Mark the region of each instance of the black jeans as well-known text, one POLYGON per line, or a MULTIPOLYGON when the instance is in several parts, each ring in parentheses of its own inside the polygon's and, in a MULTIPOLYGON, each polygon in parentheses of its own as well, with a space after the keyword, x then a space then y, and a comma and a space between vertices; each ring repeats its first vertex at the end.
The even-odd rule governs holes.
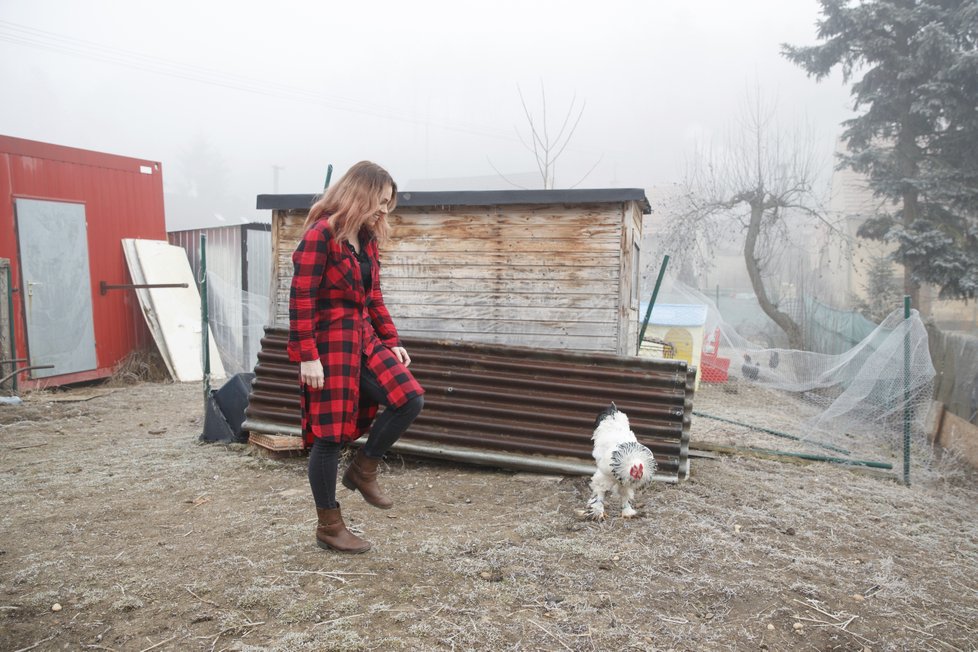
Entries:
MULTIPOLYGON (((380 459, 398 439, 419 414, 423 406, 423 396, 414 397, 399 408, 392 408, 386 391, 379 384, 374 374, 362 365, 361 372, 360 391, 385 408, 375 419, 368 434, 368 438, 363 448, 366 455, 371 458, 380 459)), ((334 508, 338 506, 335 496, 338 471, 339 452, 342 444, 321 438, 316 438, 310 452, 308 471, 309 481, 317 508, 334 508)))
POLYGON ((419 414, 424 405, 423 396, 416 396, 399 408, 392 408, 386 391, 380 385, 375 375, 362 365, 361 374, 360 391, 364 393, 372 400, 385 407, 383 412, 376 417, 369 432, 367 441, 364 446, 364 453, 371 458, 380 459, 399 438, 419 414))

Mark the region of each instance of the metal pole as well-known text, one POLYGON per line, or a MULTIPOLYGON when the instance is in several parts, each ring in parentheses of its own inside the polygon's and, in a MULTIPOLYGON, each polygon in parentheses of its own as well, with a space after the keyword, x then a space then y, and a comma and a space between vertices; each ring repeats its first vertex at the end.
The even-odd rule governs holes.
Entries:
POLYGON ((332 172, 333 172, 333 168, 332 164, 328 164, 327 173, 324 184, 324 191, 329 188, 332 172))
POLYGON ((0 377, 0 385, 9 379, 14 378, 19 374, 28 370, 41 369, 50 369, 56 366, 52 364, 45 365, 33 365, 19 368, 4 376, 0 377))
POLYGON ((200 233, 199 257, 200 261, 199 270, 199 280, 201 300, 201 316, 203 380, 203 385, 205 404, 210 398, 210 370, 209 347, 209 327, 208 298, 206 272, 206 241, 207 237, 205 233, 200 233))
MULTIPOLYGON (((6 265, 6 274, 9 330, 11 359, 17 359, 17 352, 15 336, 15 322, 12 279, 12 264, 6 265)), ((11 379, 13 393, 16 394, 18 389, 18 374, 14 374, 11 379)))
POLYGON ((834 445, 804 438, 781 431, 751 424, 744 422, 717 416, 704 412, 693 410, 692 413, 694 415, 740 426, 753 430, 770 434, 779 437, 809 444, 847 455, 851 454, 851 451, 834 445))
POLYGON ((665 255, 663 259, 649 304, 639 334, 636 353, 639 353, 644 336, 661 284, 667 264, 669 259, 669 255, 665 255))
POLYGON ((753 447, 731 446, 704 444, 700 444, 695 446, 691 446, 692 450, 701 450, 734 454, 742 452, 780 457, 798 458, 802 460, 826 462, 843 465, 858 466, 863 466, 880 469, 892 470, 893 465, 888 463, 872 461, 833 457, 807 453, 802 453, 753 447))
POLYGON ((904 455, 903 472, 903 478, 905 486, 910 486, 910 439, 912 415, 912 407, 910 403, 910 390, 909 386, 910 368, 910 326, 909 322, 911 311, 911 299, 910 295, 904 295, 904 306, 905 329, 904 338, 904 367, 903 371, 904 389, 904 417, 903 422, 904 430, 903 451, 904 455))

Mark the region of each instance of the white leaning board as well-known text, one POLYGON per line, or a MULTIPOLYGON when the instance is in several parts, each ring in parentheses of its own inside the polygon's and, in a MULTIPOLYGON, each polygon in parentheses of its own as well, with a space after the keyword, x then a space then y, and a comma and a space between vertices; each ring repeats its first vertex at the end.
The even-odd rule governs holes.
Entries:
MULTIPOLYGON (((134 282, 153 285, 187 283, 187 288, 149 288, 137 294, 160 350, 175 379, 182 382, 203 380, 201 301, 185 250, 163 241, 154 240, 124 239, 123 244, 128 260, 130 248, 138 265, 129 263, 134 282), (143 304, 145 295, 148 299, 148 306, 143 304), (133 274, 133 267, 138 267, 139 271, 133 274), (135 280, 138 273, 143 280, 135 280)), ((222 379, 226 376, 212 331, 209 331, 209 359, 212 378, 222 379)))
MULTIPOLYGON (((135 290, 140 307, 150 331, 169 373, 172 378, 176 379, 176 375, 163 337, 157 317, 153 309, 148 290, 143 288, 136 288, 135 290)), ((138 257, 135 250, 135 239, 122 239, 124 254, 133 284, 141 285, 146 283, 138 257)))

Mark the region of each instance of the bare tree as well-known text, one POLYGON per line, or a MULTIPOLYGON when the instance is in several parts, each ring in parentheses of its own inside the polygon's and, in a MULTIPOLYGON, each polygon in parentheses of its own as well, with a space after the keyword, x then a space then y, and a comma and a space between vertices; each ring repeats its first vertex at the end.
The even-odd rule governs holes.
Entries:
MULTIPOLYGON (((572 138, 579 124, 585 108, 585 103, 577 107, 576 94, 572 99, 558 130, 553 137, 548 121, 546 91, 541 81, 541 106, 540 119, 536 118, 528 106, 521 88, 517 86, 520 102, 530 130, 529 139, 517 130, 520 141, 532 154, 543 184, 543 189, 554 189, 556 180, 556 164, 572 138)), ((599 158, 583 177, 570 187, 580 184, 597 166, 601 159, 599 158)), ((504 180, 517 187, 522 187, 508 179, 489 161, 493 168, 504 180)))
POLYGON ((817 172, 811 139, 798 131, 788 137, 779 131, 774 119, 774 109, 765 106, 759 92, 746 100, 745 107, 724 146, 695 156, 684 181, 685 208, 669 230, 667 246, 683 252, 694 252, 700 260, 712 260, 717 243, 732 241, 737 230, 743 234, 743 255, 750 282, 761 308, 785 333, 791 348, 804 349, 803 329, 789 314, 779 309, 780 289, 773 283, 779 264, 790 257, 791 240, 799 221, 815 221, 838 234, 819 205, 815 187, 817 172))

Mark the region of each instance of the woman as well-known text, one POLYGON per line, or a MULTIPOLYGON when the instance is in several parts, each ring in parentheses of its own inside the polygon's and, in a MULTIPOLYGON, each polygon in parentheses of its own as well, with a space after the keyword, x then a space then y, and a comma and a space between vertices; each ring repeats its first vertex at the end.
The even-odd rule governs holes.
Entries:
POLYGON ((294 271, 290 294, 290 319, 289 358, 300 363, 302 430, 306 446, 311 446, 308 475, 318 514, 317 543, 321 548, 356 554, 370 550, 371 544, 347 530, 335 495, 340 446, 355 440, 369 428, 368 438, 343 475, 343 485, 359 492, 368 503, 385 510, 393 504, 376 483, 378 462, 420 412, 424 391, 407 369, 411 358, 402 346, 382 296, 379 278, 378 244, 386 240, 389 229, 387 216, 396 206, 396 184, 382 167, 367 161, 357 163, 313 205, 305 222, 305 232, 293 255, 294 271), (379 405, 386 407, 374 421, 379 405))

